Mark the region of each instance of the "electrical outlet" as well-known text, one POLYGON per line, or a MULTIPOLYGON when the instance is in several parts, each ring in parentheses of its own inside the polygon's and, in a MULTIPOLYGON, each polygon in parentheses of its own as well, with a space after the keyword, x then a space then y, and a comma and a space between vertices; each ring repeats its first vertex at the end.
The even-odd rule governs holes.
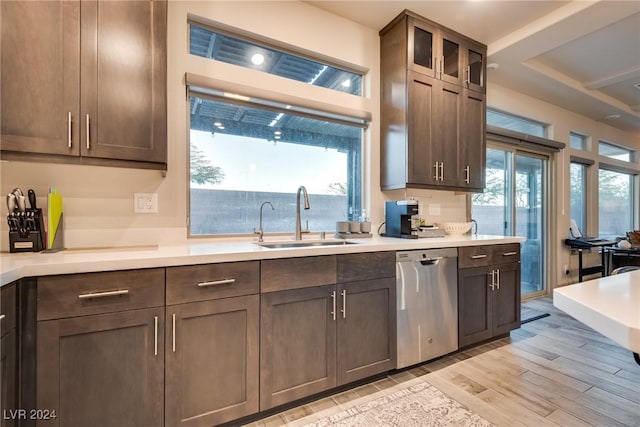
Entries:
POLYGON ((134 213, 158 213, 158 193, 134 193, 134 213))
POLYGON ((570 276, 570 270, 568 266, 569 265, 564 265, 564 274, 568 276, 569 274, 570 276))

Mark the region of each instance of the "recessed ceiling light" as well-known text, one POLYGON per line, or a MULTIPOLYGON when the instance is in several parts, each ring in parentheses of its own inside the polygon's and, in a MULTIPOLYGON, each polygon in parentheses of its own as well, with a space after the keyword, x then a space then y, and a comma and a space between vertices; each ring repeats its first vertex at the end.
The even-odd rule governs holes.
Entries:
POLYGON ((259 65, 263 64, 265 58, 263 57, 265 56, 259 53, 255 53, 251 58, 252 63, 255 65, 259 65))
POLYGON ((487 69, 490 70, 495 70, 499 68, 499 64, 497 63, 491 63, 487 64, 487 69))

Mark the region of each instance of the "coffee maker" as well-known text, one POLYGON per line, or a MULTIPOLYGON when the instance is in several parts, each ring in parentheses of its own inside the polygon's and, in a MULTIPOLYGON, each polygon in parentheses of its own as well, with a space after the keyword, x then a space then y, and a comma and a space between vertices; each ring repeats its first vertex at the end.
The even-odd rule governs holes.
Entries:
POLYGON ((410 238, 418 238, 418 234, 413 232, 412 222, 413 216, 418 215, 418 201, 414 200, 403 200, 399 201, 387 201, 385 204, 385 221, 386 233, 383 235, 387 237, 410 238))

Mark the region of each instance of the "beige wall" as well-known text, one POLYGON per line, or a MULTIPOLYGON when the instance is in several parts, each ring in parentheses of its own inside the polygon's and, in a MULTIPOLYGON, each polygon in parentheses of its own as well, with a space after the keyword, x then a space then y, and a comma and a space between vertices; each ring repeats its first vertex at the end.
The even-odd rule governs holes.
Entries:
MULTIPOLYGON (((415 197, 420 201, 427 222, 460 221, 467 219, 467 197, 463 194, 441 191, 406 191, 381 192, 379 185, 379 43, 377 31, 336 16, 301 2, 244 1, 240 2, 169 2, 168 132, 168 172, 165 178, 155 171, 113 168, 14 162, 1 162, 0 190, 5 194, 15 187, 34 188, 40 196, 38 202, 43 206, 49 186, 55 186, 65 198, 66 247, 92 247, 149 244, 179 243, 186 240, 187 192, 187 124, 188 112, 184 80, 185 72, 213 77, 234 83, 256 82, 259 87, 282 93, 291 94, 370 113, 372 120, 365 142, 365 196, 375 229, 383 221, 385 200, 415 197), (349 64, 367 71, 364 98, 343 94, 189 55, 187 43, 187 19, 189 15, 204 18, 349 64), (157 192, 159 196, 159 214, 133 214, 133 192, 157 192), (430 216, 429 211, 441 213, 430 216)), ((631 136, 561 109, 490 83, 488 93, 488 105, 552 124, 554 139, 567 143, 569 128, 622 143, 634 143, 631 136)), ((560 228, 569 228, 566 213, 560 214, 568 206, 562 203, 568 189, 568 152, 557 155, 559 176, 553 180, 560 228)), ((3 221, 0 242, 3 248, 7 248, 6 225, 3 221)), ((292 183, 292 192, 299 185, 305 183, 292 183)), ((559 243, 556 250, 562 252, 559 243)))

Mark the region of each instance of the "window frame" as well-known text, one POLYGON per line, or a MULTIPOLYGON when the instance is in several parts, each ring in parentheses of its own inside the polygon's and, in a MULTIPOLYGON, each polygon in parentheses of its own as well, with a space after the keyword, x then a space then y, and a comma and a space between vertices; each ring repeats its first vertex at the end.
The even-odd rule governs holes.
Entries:
POLYGON ((597 210, 598 214, 598 234, 602 236, 600 207, 602 206, 600 199, 600 171, 606 171, 630 176, 629 177, 629 184, 630 210, 629 214, 630 218, 629 231, 636 229, 638 225, 638 184, 639 176, 637 171, 627 168, 619 167, 601 162, 598 164, 598 199, 599 201, 597 210))
MULTIPOLYGON (((365 112, 357 112, 357 117, 351 117, 343 116, 338 112, 344 109, 334 108, 335 111, 324 111, 316 110, 310 105, 316 105, 312 102, 307 102, 307 106, 296 106, 290 103, 276 106, 280 103, 276 100, 262 99, 235 94, 229 97, 229 93, 221 89, 209 88, 187 84, 187 127, 188 131, 186 148, 187 152, 187 211, 187 238, 209 238, 251 236, 252 232, 239 233, 193 234, 191 221, 192 213, 190 168, 191 164, 191 125, 190 98, 193 96, 240 105, 267 110, 284 112, 290 114, 325 121, 329 121, 362 129, 360 141, 361 146, 357 158, 359 165, 350 173, 358 175, 359 196, 357 206, 351 205, 355 195, 347 194, 349 220, 359 219, 351 216, 360 211, 364 212, 367 206, 366 189, 367 185, 364 180, 364 170, 365 142, 367 138, 366 132, 369 122, 366 117, 370 116, 365 112)), ((268 232, 268 234, 274 236, 292 234, 287 231, 268 232)), ((315 232, 332 232, 333 230, 311 230, 315 232)), ((187 78, 187 82, 195 80, 187 78)))

